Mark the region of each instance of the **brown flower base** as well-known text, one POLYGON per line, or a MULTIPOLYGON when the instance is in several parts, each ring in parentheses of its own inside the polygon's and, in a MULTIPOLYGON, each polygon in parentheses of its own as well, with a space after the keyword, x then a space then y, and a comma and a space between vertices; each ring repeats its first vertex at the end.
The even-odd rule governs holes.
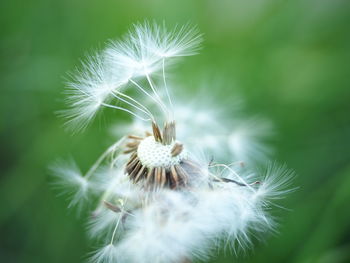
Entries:
MULTIPOLYGON (((196 164, 189 160, 181 160, 178 164, 167 167, 147 167, 143 165, 138 157, 137 152, 139 144, 146 137, 141 137, 132 135, 129 135, 130 142, 126 145, 127 149, 123 152, 126 154, 131 154, 125 168, 126 172, 134 183, 142 183, 147 188, 153 189, 154 188, 161 188, 166 187, 172 189, 177 189, 188 185, 188 178, 194 174, 198 173, 200 169, 196 164)), ((156 124, 152 123, 153 134, 147 133, 146 136, 152 136, 153 135, 156 141, 165 145, 169 145, 176 140, 175 126, 175 122, 166 123, 162 133, 156 124)), ((176 142, 171 150, 171 155, 174 157, 180 154, 183 150, 183 145, 176 142)))

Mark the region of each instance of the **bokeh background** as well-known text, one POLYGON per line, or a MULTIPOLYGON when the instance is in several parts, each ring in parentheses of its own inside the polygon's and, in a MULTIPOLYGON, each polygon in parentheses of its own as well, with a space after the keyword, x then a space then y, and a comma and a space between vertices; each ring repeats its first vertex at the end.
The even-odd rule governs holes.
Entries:
MULTIPOLYGON (((225 84, 223 91, 213 88, 221 97, 234 96, 236 89, 245 98, 248 111, 266 116, 274 122, 278 133, 274 141, 275 159, 295 169, 298 175, 293 183, 300 188, 281 203, 290 210, 277 212, 280 224, 279 233, 266 236, 266 242, 256 244, 255 249, 232 255, 227 251, 221 251, 210 262, 350 262, 350 40, 350 0, 179 0, 175 1, 153 0, 98 0, 32 0, 28 1, 8 0, 0 3, 1 20, 0 61, 1 86, 0 101, 1 163, 0 186, 0 261, 8 263, 60 262, 71 263, 83 262, 91 247, 85 233, 85 219, 66 209, 67 203, 64 197, 57 197, 58 192, 52 189, 47 166, 57 158, 72 155, 84 169, 115 139, 108 131, 108 118, 99 118, 86 132, 75 135, 63 131, 63 121, 54 115, 56 111, 64 108, 63 99, 64 78, 88 52, 103 47, 105 42, 124 33, 132 23, 146 19, 165 21, 169 26, 191 22, 198 25, 205 38, 201 55, 187 59, 175 71, 183 83, 191 83, 188 87, 189 95, 199 76, 205 72, 215 72, 225 84)), ((223 108, 231 105, 219 103, 223 108)))

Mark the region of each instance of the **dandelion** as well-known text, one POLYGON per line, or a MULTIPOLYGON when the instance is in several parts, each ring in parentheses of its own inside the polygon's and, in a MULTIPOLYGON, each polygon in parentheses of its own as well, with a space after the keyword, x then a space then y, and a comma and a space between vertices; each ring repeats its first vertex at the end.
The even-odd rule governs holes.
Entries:
POLYGON ((118 124, 118 131, 126 134, 105 151, 84 175, 73 165, 55 165, 54 172, 62 179, 64 190, 73 185, 77 190, 72 196, 71 206, 88 201, 95 204, 88 227, 91 238, 97 239, 102 246, 90 256, 90 262, 99 263, 126 262, 171 262, 175 263, 190 262, 195 259, 207 260, 220 243, 234 249, 250 246, 252 236, 275 228, 275 224, 268 212, 273 203, 288 193, 293 173, 284 167, 271 163, 263 173, 248 167, 256 160, 264 160, 269 151, 265 147, 262 140, 270 133, 270 127, 259 121, 220 121, 215 111, 181 106, 173 100, 166 77, 166 68, 177 58, 196 54, 202 39, 196 28, 185 26, 168 31, 166 27, 146 22, 135 26, 122 40, 110 42, 104 51, 88 59, 69 86, 68 99, 69 109, 63 113, 68 119, 68 124, 78 130, 84 129, 102 107, 127 112, 133 119, 131 124, 118 124), (216 156, 225 155, 230 164, 218 163, 216 156))

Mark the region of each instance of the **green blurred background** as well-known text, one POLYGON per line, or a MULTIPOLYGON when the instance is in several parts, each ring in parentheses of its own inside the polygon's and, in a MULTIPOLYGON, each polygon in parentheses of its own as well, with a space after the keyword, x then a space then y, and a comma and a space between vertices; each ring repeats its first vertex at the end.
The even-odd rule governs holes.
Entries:
POLYGON ((232 86, 245 98, 249 112, 265 115, 274 122, 278 132, 274 145, 277 150, 275 159, 295 169, 298 175, 294 183, 301 188, 282 202, 291 211, 277 211, 280 225, 278 234, 266 236, 266 243, 257 243, 255 250, 248 250, 237 257, 223 251, 211 262, 350 262, 350 88, 350 0, 183 0, 171 1, 151 0, 135 1, 101 0, 97 1, 85 0, 33 0, 29 1, 5 0, 0 3, 1 39, 0 44, 1 92, 0 98, 1 164, 0 187, 0 261, 8 263, 21 262, 82 262, 92 247, 85 235, 85 219, 66 209, 67 203, 64 197, 57 197, 58 192, 52 189, 47 167, 56 158, 72 155, 84 169, 115 139, 108 133, 108 123, 112 118, 100 118, 86 132, 73 136, 62 128, 63 121, 55 116, 55 111, 64 108, 63 99, 64 76, 75 67, 87 52, 103 47, 106 40, 120 36, 135 22, 147 19, 166 22, 169 26, 189 22, 198 25, 205 38, 201 54, 186 60, 175 71, 183 83, 190 82, 189 89, 195 84, 193 80, 205 70, 213 70, 227 85, 220 96, 235 95, 232 86))

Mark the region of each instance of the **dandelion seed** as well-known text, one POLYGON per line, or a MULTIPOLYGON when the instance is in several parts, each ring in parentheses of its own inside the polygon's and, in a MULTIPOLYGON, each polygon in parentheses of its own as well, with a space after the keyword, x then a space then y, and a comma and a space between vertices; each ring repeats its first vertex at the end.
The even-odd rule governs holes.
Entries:
POLYGON ((130 113, 134 122, 118 129, 124 133, 122 138, 107 149, 84 175, 73 165, 68 166, 60 165, 54 170, 64 181, 65 191, 70 186, 78 187, 69 206, 93 196, 96 206, 92 213, 89 228, 90 236, 103 242, 103 246, 91 256, 90 261, 95 263, 130 262, 170 262, 175 263, 190 262, 194 259, 207 260, 220 242, 233 249, 251 246, 250 236, 259 233, 264 233, 274 228, 274 222, 267 212, 273 201, 281 198, 290 191, 290 180, 293 174, 283 166, 271 165, 260 175, 249 171, 245 164, 266 155, 267 151, 260 139, 270 131, 259 121, 233 122, 234 129, 230 128, 229 121, 220 121, 215 112, 209 109, 202 111, 188 107, 180 107, 171 97, 165 69, 174 58, 192 55, 198 52, 201 36, 196 29, 186 26, 167 31, 166 27, 148 23, 138 24, 120 41, 111 42, 103 52, 87 62, 70 87, 69 101, 71 106, 67 113, 69 119, 67 124, 81 130, 93 119, 100 108, 105 107, 130 113), (231 160, 229 164, 218 163, 214 157, 224 155, 231 160), (208 156, 200 158, 204 154, 208 156))
POLYGON ((73 161, 64 163, 59 162, 52 166, 51 169, 53 173, 56 177, 55 185, 65 193, 69 195, 71 200, 69 206, 70 207, 83 205, 81 204, 88 199, 88 192, 90 185, 88 181, 84 178, 79 169, 73 161))
POLYGON ((112 233, 114 226, 114 225, 117 221, 119 217, 119 214, 109 209, 105 208, 105 209, 101 210, 96 213, 95 214, 90 221, 88 227, 90 236, 95 238, 96 237, 103 238, 101 239, 106 240, 106 236, 108 236, 112 233))

